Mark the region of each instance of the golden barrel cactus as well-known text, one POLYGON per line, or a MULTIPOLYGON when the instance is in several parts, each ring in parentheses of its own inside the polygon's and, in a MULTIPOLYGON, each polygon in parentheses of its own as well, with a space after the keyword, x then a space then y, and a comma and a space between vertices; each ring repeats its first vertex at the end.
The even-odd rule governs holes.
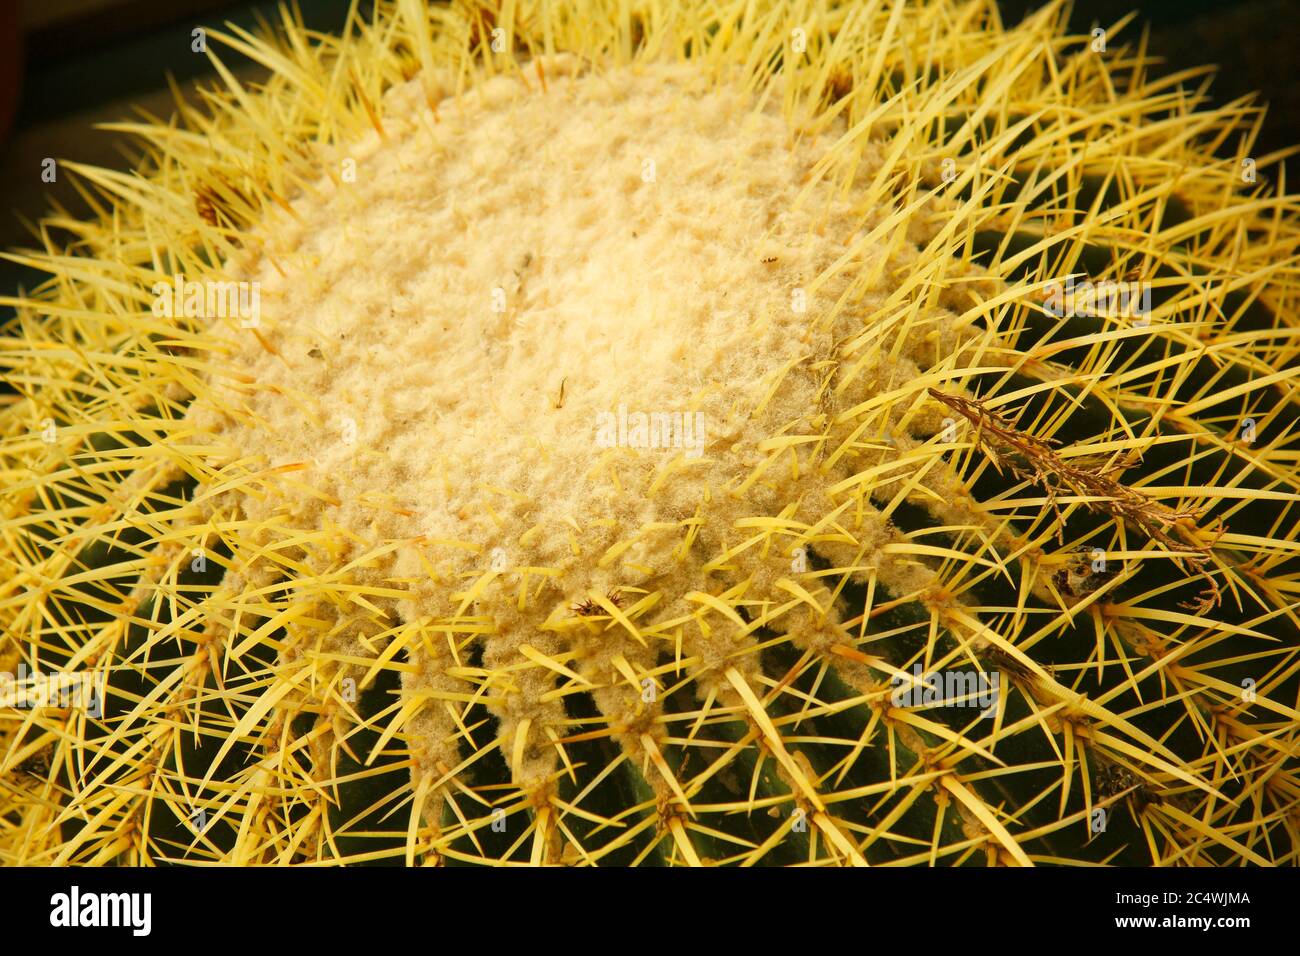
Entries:
POLYGON ((351 17, 340 37, 313 34, 290 11, 258 37, 235 28, 200 32, 221 82, 170 120, 112 124, 141 145, 130 174, 64 163, 96 210, 89 220, 50 216, 39 249, 10 254, 49 278, 15 297, 0 347, 7 393, 0 415, 0 860, 7 864, 302 863, 669 865, 1290 864, 1300 851, 1296 294, 1297 198, 1284 192, 1281 158, 1252 151, 1261 111, 1246 101, 1209 109, 1197 72, 1163 79, 1119 24, 1072 36, 1058 2, 1009 27, 991 2, 477 0, 436 7, 400 0, 351 17), (216 54, 226 48, 266 67, 266 82, 242 84, 216 54))

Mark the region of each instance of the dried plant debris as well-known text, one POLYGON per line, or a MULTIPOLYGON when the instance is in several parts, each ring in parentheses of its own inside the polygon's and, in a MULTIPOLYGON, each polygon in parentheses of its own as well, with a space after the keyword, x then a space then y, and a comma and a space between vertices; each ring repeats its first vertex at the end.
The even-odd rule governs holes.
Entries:
POLYGON ((1098 456, 1064 458, 1057 450, 1058 440, 1039 438, 1022 431, 998 413, 989 410, 983 401, 947 394, 931 386, 929 394, 975 426, 975 440, 999 470, 1005 469, 1015 476, 1032 482, 1045 489, 1054 508, 1062 493, 1076 495, 1087 509, 1107 513, 1179 555, 1189 566, 1198 567, 1209 561, 1209 547, 1187 526, 1199 516, 1194 510, 1174 510, 1122 482, 1116 477, 1136 462, 1129 456, 1117 456, 1104 459, 1098 456))

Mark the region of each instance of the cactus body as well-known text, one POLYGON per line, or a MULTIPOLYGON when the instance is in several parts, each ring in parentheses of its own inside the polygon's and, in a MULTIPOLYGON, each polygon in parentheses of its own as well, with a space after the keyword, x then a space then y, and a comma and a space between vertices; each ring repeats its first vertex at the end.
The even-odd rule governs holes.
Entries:
POLYGON ((736 3, 709 8, 558 0, 439 8, 394 2, 335 38, 310 37, 288 14, 276 35, 209 34, 271 70, 265 86, 247 90, 226 71, 205 112, 182 106, 177 124, 119 124, 145 144, 137 176, 72 166, 103 208, 95 222, 55 221, 72 239, 17 258, 51 276, 14 306, 0 362, 16 396, 0 411, 0 671, 73 674, 91 693, 0 710, 0 861, 33 864, 157 862, 656 865, 1293 864, 1297 856, 1299 680, 1295 288, 1296 200, 1268 184, 1277 159, 1249 155, 1256 114, 1240 103, 1209 111, 1195 95, 1151 75, 1140 47, 1065 35, 1059 4, 1007 29, 991 4, 736 3))

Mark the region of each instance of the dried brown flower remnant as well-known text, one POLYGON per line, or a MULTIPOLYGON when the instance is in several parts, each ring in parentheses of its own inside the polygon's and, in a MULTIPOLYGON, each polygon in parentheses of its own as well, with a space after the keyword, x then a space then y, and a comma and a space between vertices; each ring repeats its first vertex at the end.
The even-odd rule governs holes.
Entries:
POLYGON ((1033 482, 1046 490, 1054 507, 1056 497, 1064 490, 1079 496, 1089 510, 1105 513, 1119 519, 1170 550, 1197 569, 1209 559, 1209 549, 1190 534, 1185 525, 1199 516, 1195 510, 1174 510, 1139 491, 1120 482, 1115 476, 1127 465, 1127 461, 1097 462, 1096 457, 1071 461, 1064 458, 1053 448, 1055 442, 1028 434, 978 400, 947 394, 931 386, 929 394, 973 424, 976 429, 975 441, 1000 471, 1005 468, 1018 477, 1033 482))
MULTIPOLYGON (((595 601, 585 597, 571 606, 571 610, 579 616, 594 616, 606 613, 605 609, 595 601)), ((617 608, 623 608, 623 599, 620 592, 615 592, 608 595, 608 601, 617 608)))

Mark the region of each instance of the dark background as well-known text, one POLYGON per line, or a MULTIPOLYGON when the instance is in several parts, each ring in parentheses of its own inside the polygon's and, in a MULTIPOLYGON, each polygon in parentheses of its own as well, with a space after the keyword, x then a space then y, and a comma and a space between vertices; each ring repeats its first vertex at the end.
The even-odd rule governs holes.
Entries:
MULTIPOLYGON (((190 51, 191 31, 197 25, 219 26, 229 20, 251 30, 262 20, 277 21, 279 3, 218 0, 0 0, 0 127, 5 126, 5 95, 18 79, 16 114, 7 137, 0 130, 0 249, 30 244, 31 233, 24 221, 35 221, 55 199, 75 212, 85 207, 65 176, 51 186, 40 181, 41 160, 50 157, 124 168, 130 164, 120 137, 91 129, 93 123, 133 117, 136 106, 166 119, 174 102, 165 82, 169 73, 188 96, 195 83, 214 78, 207 57, 190 51), (23 56, 14 58, 7 43, 22 36, 23 56)), ((1164 59, 1169 72, 1210 63, 1221 67, 1211 90, 1219 103, 1256 91, 1270 106, 1258 155, 1300 144, 1300 88, 1294 63, 1300 41, 1299 0, 1078 0, 1072 14, 1071 29, 1084 34, 1095 25, 1110 25, 1135 8, 1139 19, 1122 32, 1120 42, 1136 41, 1143 22, 1150 25, 1149 53, 1164 59)), ((298 0, 309 28, 337 32, 345 22, 349 0, 298 0)), ((36 282, 39 276, 0 260, 0 295, 36 282)), ((1002 0, 999 5, 1008 24, 1040 5, 1034 0, 1002 0)), ((256 79, 260 69, 223 49, 222 56, 242 78, 256 79)), ((1300 157, 1288 159, 1288 181, 1300 172, 1300 157)))

